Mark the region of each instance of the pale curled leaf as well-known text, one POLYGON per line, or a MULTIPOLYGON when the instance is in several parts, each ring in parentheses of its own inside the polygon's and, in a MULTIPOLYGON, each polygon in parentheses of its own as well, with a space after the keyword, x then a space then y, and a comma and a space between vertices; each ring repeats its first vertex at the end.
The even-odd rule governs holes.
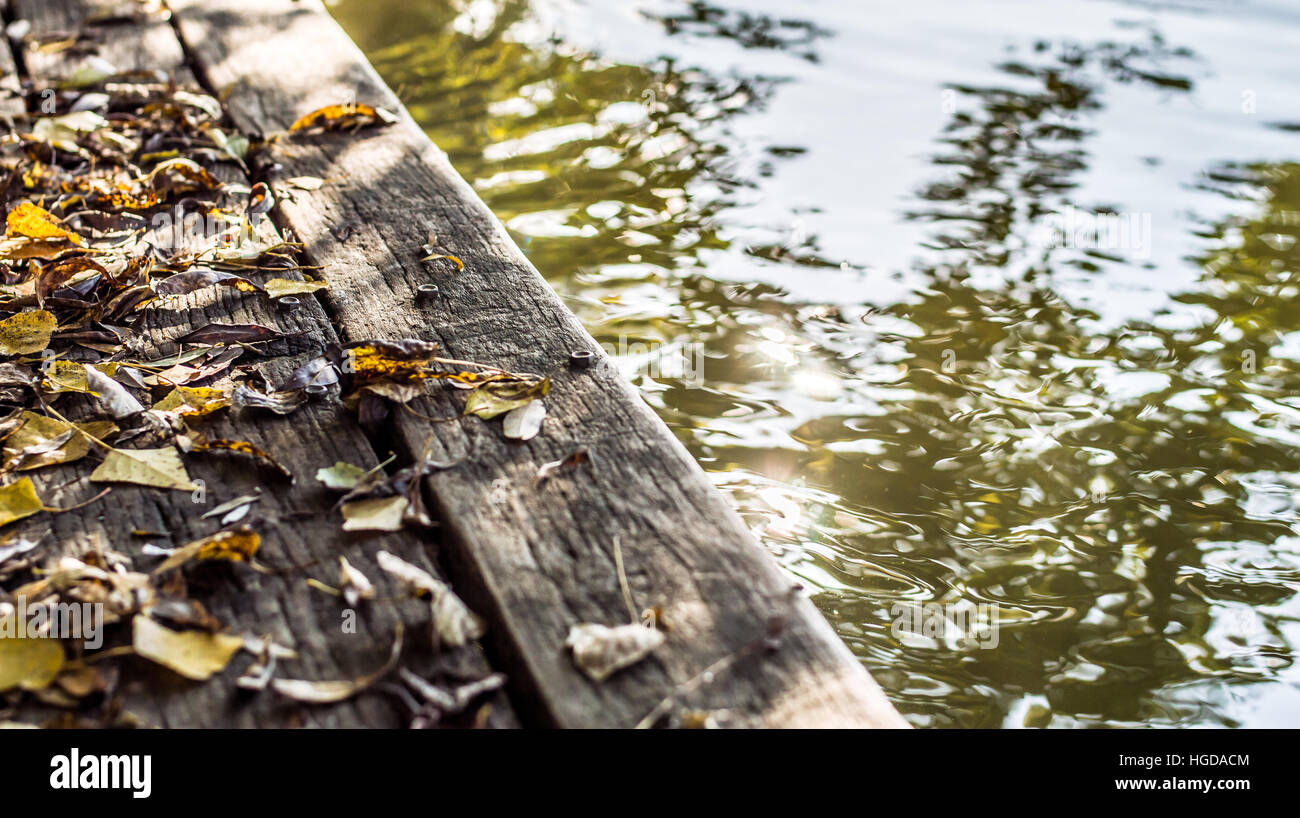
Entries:
POLYGON ((430 595, 434 629, 439 643, 457 648, 482 636, 487 630, 482 619, 472 612, 448 585, 422 569, 385 551, 380 551, 376 557, 380 568, 396 579, 413 595, 419 597, 430 595))
POLYGON ((589 623, 572 626, 565 643, 572 651, 574 663, 593 680, 601 683, 616 671, 639 662, 664 643, 665 637, 662 632, 639 624, 629 624, 613 627, 589 623))
POLYGON ((342 531, 370 531, 391 532, 400 531, 403 526, 403 518, 409 503, 405 496, 399 495, 390 497, 366 499, 345 503, 341 509, 344 519, 342 531))
POLYGON ((525 405, 511 410, 503 417, 503 432, 507 438, 525 441, 532 439, 539 433, 546 414, 545 404, 540 400, 534 400, 525 405))
POLYGON ((95 393, 98 399, 115 419, 122 419, 144 411, 144 406, 119 383, 93 366, 86 366, 85 371, 88 388, 95 393))
POLYGON ((356 607, 360 600, 373 598, 375 594, 374 586, 365 575, 349 563, 345 557, 340 556, 340 586, 345 600, 350 607, 356 607))
POLYGON ((398 663, 402 649, 403 635, 402 625, 399 621, 395 629, 394 641, 388 661, 375 671, 353 680, 339 680, 315 681, 292 679, 275 679, 270 682, 271 688, 280 694, 298 701, 313 703, 331 703, 345 700, 364 690, 388 674, 398 663))

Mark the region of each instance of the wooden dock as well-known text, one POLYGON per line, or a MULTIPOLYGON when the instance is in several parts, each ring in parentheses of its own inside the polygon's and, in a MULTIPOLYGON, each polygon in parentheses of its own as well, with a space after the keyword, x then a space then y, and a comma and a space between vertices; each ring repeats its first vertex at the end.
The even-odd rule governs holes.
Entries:
MULTIPOLYGON (((288 336, 264 346, 258 363, 274 381, 333 345, 374 339, 435 341, 444 356, 551 378, 543 432, 525 443, 504 438, 499 422, 464 415, 464 391, 442 384, 365 428, 334 389, 288 416, 241 410, 203 419, 209 437, 250 441, 275 456, 297 479, 276 481, 239 458, 186 456, 185 466, 207 488, 201 505, 189 493, 123 486, 79 511, 30 517, 4 531, 38 540, 45 558, 105 547, 150 566, 143 544, 174 547, 211 534, 220 526, 201 514, 239 495, 261 494, 254 508, 264 571, 238 564, 200 576, 204 605, 233 633, 266 634, 299 654, 279 666, 279 675, 310 680, 355 679, 385 664, 398 620, 407 626, 401 666, 427 679, 463 683, 499 670, 508 682, 474 711, 477 726, 633 727, 714 721, 725 726, 820 727, 904 727, 905 723, 821 615, 758 543, 680 443, 627 382, 317 0, 167 0, 162 14, 125 0, 8 0, 5 22, 30 21, 30 29, 0 57, 4 89, 26 88, 26 105, 97 57, 120 70, 161 71, 222 101, 229 130, 257 138, 282 133, 304 113, 351 100, 396 112, 398 121, 385 127, 279 141, 249 155, 247 183, 266 182, 275 193, 274 223, 302 244, 299 262, 329 285, 290 311, 224 286, 198 291, 138 311, 142 344, 162 355, 177 351, 176 339, 211 322, 270 325, 288 336), (313 478, 318 469, 343 461, 396 471, 424 453, 442 465, 424 480, 424 501, 438 528, 362 535, 341 532, 336 496, 313 478), (664 643, 646 658, 598 683, 577 668, 565 639, 576 624, 627 625, 630 597, 638 608, 656 608, 667 627, 664 643), (488 625, 481 643, 439 652, 429 645, 429 604, 409 599, 375 561, 385 550, 442 577, 488 625), (345 603, 306 581, 336 581, 340 554, 376 584, 376 599, 358 606, 355 634, 339 627, 345 603), (586 451, 584 461, 539 483, 539 468, 586 451), (463 261, 423 260, 431 230, 441 252, 463 261), (75 34, 76 48, 44 49, 31 44, 75 34), (295 189, 287 179, 324 179, 318 190, 295 189), (593 354, 589 367, 571 365, 575 350, 593 354)), ((136 657, 127 657, 113 708, 151 726, 392 727, 409 724, 411 713, 379 687, 337 703, 313 705, 234 685, 252 659, 242 655, 206 683, 189 681, 136 657)), ((94 497, 103 487, 87 479, 101 455, 31 473, 47 505, 66 508, 94 497)), ((10 95, 0 113, 21 113, 24 103, 10 95)))

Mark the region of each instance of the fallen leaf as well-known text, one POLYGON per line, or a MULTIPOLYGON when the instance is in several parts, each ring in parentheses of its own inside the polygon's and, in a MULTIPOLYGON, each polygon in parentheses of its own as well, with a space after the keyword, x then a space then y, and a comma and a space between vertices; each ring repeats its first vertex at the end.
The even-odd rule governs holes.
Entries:
POLYGON ((47 392, 54 394, 68 392, 89 393, 86 370, 86 366, 78 362, 63 360, 55 360, 45 367, 43 374, 42 388, 47 392))
POLYGON ((219 532, 175 549, 169 557, 152 572, 158 574, 183 565, 193 560, 223 560, 235 562, 250 562, 261 544, 260 536, 248 526, 241 526, 235 529, 219 532))
POLYGON ((547 411, 542 401, 534 399, 528 403, 507 412, 503 420, 503 427, 504 435, 508 438, 524 441, 530 440, 539 433, 547 411))
POLYGON ((323 107, 301 117, 290 126, 289 133, 316 128, 327 130, 353 129, 381 123, 396 122, 396 116, 390 112, 361 103, 347 103, 323 107))
POLYGON ((202 681, 223 670, 237 651, 244 645, 244 639, 235 636, 198 630, 174 631, 158 623, 145 614, 136 614, 132 621, 133 644, 136 654, 155 662, 187 678, 202 681))
POLYGON ((298 409, 307 402, 308 397, 303 391, 280 391, 269 393, 261 393, 244 386, 240 386, 234 392, 232 398, 235 406, 265 409, 281 415, 287 415, 298 409))
POLYGON ((589 623, 572 626, 565 643, 572 651, 575 664, 594 681, 602 682, 615 672, 640 661, 664 643, 665 637, 662 632, 639 624, 629 624, 613 627, 589 623))
POLYGON ((155 410, 188 417, 201 417, 231 405, 231 398, 224 390, 210 387, 194 387, 178 386, 152 407, 155 410))
POLYGON ((153 282, 152 286, 155 292, 164 295, 174 295, 191 293, 204 288, 217 285, 229 286, 243 292, 260 292, 264 288, 249 280, 235 274, 205 269, 182 272, 153 282))
POLYGON ((319 469, 316 473, 316 479, 331 489, 340 490, 349 490, 355 487, 358 481, 367 474, 367 470, 339 460, 332 467, 319 469))
POLYGON ((78 245, 84 245, 84 240, 80 236, 68 230, 61 220, 42 208, 29 202, 21 202, 9 212, 6 219, 7 227, 7 235, 27 238, 45 242, 66 241, 78 245))
POLYGON ((438 349, 435 343, 412 339, 405 339, 397 341, 364 341, 348 345, 339 352, 338 369, 359 382, 381 379, 402 379, 431 377, 427 370, 433 363, 438 349))
POLYGON ((6 469, 29 470, 53 464, 73 462, 85 456, 90 449, 91 437, 102 438, 117 430, 117 426, 110 421, 97 421, 76 425, 25 410, 20 417, 23 424, 4 441, 4 460, 6 469), (43 442, 49 442, 70 433, 69 437, 64 443, 45 452, 33 452, 33 447, 43 442))
POLYGON ((34 290, 39 305, 43 307, 46 299, 53 292, 76 277, 88 273, 92 275, 107 276, 107 271, 102 265, 88 258, 78 257, 52 263, 42 268, 36 278, 34 290))
POLYGON ((340 556, 340 586, 346 603, 351 607, 356 607, 360 600, 373 598, 375 594, 374 587, 367 577, 349 563, 345 557, 340 556))
POLYGON ((144 411, 144 406, 119 383, 93 366, 86 366, 85 373, 88 387, 106 407, 114 419, 120 419, 134 415, 144 411))
POLYGON ((398 621, 395 631, 394 641, 388 660, 374 672, 353 680, 323 681, 314 681, 290 679, 273 679, 269 685, 278 693, 294 700, 312 703, 331 703, 345 700, 364 690, 388 674, 397 664, 400 657, 403 639, 402 623, 398 621))
POLYGON ((465 407, 464 414, 489 419, 528 405, 538 398, 549 393, 550 381, 547 377, 539 380, 498 380, 485 383, 471 393, 465 407))
POLYGON ((49 345, 50 337, 58 325, 54 314, 44 310, 33 310, 16 314, 0 321, 0 354, 11 355, 31 354, 42 351, 49 345))
POLYGON ((39 541, 34 541, 23 538, 19 538, 16 542, 7 542, 0 545, 0 565, 15 557, 29 552, 33 550, 39 545, 39 541))
POLYGON ((0 488, 0 527, 21 519, 31 516, 44 510, 44 505, 36 493, 35 487, 30 477, 24 477, 16 481, 0 488))
POLYGON ((375 498, 345 503, 341 509, 344 519, 342 531, 380 531, 389 532, 400 531, 403 526, 403 516, 409 503, 405 496, 398 495, 393 497, 375 498))
POLYGON ((220 439, 194 441, 190 450, 196 452, 209 452, 222 451, 245 455, 253 458, 265 466, 273 470, 288 480, 293 481, 294 477, 293 473, 268 453, 250 442, 237 440, 220 439))
POLYGON ((399 670, 399 675, 403 682, 444 715, 453 715, 462 711, 477 698, 487 693, 495 691, 503 687, 507 677, 501 673, 493 673, 481 679, 447 690, 426 680, 404 668, 399 670))
POLYGON ((313 293, 328 286, 326 282, 318 281, 303 281, 279 278, 274 278, 265 282, 264 287, 267 294, 273 298, 279 298, 290 295, 306 294, 313 293))
POLYGON ((286 182, 294 187, 304 190, 313 191, 320 189, 323 185, 325 180, 319 177, 309 176, 300 176, 287 179, 286 182))
POLYGON ((584 449, 579 449, 562 459, 548 462, 540 466, 534 478, 534 486, 537 486, 561 470, 570 470, 586 462, 590 459, 588 451, 584 449))
POLYGON ((430 596, 436 639, 443 644, 457 647, 482 636, 486 631, 485 623, 464 604, 448 585, 422 569, 385 551, 381 551, 375 556, 380 568, 399 581, 408 592, 417 597, 430 596))
POLYGON ((190 480, 176 448, 168 446, 154 449, 110 449, 106 458, 90 476, 91 482, 118 482, 169 489, 192 491, 198 487, 190 480))
POLYGON ((79 135, 96 131, 109 126, 108 120, 93 111, 83 110, 60 116, 42 117, 33 124, 31 134, 36 139, 49 142, 61 150, 76 153, 81 150, 76 141, 79 135))
POLYGON ((8 635, 7 628, 25 628, 27 623, 15 621, 9 622, 0 621, 0 633, 6 634, 0 638, 0 692, 16 688, 33 691, 45 688, 55 679, 64 665, 65 657, 64 649, 57 639, 17 637, 8 635))
POLYGON ((178 343, 204 344, 209 343, 249 343, 267 341, 283 337, 282 333, 275 329, 255 324, 218 324, 214 323, 193 331, 177 339, 178 343))

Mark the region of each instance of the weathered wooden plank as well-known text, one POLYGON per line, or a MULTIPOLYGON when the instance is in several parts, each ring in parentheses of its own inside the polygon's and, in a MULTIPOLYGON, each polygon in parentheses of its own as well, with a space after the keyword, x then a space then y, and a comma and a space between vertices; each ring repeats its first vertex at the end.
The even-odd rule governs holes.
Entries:
MULTIPOLYGON (((297 649, 301 659, 281 664, 283 675, 317 679, 355 678, 383 663, 399 618, 409 626, 404 665, 426 676, 467 680, 491 671, 477 646, 433 655, 427 633, 428 605, 415 602, 369 604, 358 608, 355 633, 342 631, 342 601, 309 588, 304 581, 311 576, 332 584, 337 578, 337 555, 344 555, 376 584, 381 600, 404 596, 376 565, 373 554, 385 549, 438 574, 432 555, 437 542, 409 532, 360 538, 341 533, 333 496, 315 482, 315 471, 341 460, 368 468, 379 462, 374 449, 335 393, 286 417, 245 413, 215 416, 200 425, 212 437, 247 440, 272 453, 298 476, 292 486, 244 462, 219 456, 187 458, 187 469, 207 487, 201 503, 188 494, 120 486, 107 498, 84 510, 29 521, 26 531, 31 538, 45 533, 45 554, 80 554, 90 545, 106 546, 139 559, 142 544, 178 545, 216 530, 216 520, 200 520, 200 514, 237 495, 260 494, 253 521, 265 540, 259 557, 274 569, 267 575, 236 566, 228 579, 219 571, 205 575, 197 590, 207 607, 234 631, 266 634, 297 649), (165 532, 165 536, 131 537, 132 529, 165 532)), ((236 689, 232 682, 250 660, 238 659, 222 676, 204 684, 190 684, 139 659, 132 662, 125 707, 149 722, 164 726, 255 727, 294 724, 337 727, 399 726, 409 718, 390 697, 368 694, 338 705, 305 708, 266 692, 253 697, 236 689)), ((141 327, 152 351, 170 354, 177 346, 169 340, 211 322, 264 324, 295 335, 269 347, 261 369, 275 381, 338 339, 320 304, 308 298, 296 312, 277 310, 264 299, 220 288, 177 297, 148 308, 141 327)), ((91 27, 100 45, 95 52, 121 69, 163 69, 185 84, 195 84, 171 26, 165 19, 91 27)), ((92 497, 102 487, 86 482, 93 462, 37 472, 47 504, 66 507, 92 497)), ((18 0, 16 11, 32 21, 34 33, 82 29, 92 3, 18 0)), ((27 63, 37 84, 55 82, 86 56, 31 55, 27 63)), ((490 698, 489 726, 512 726, 518 723, 504 694, 490 698)), ((232 164, 218 172, 240 174, 232 164)))
MULTIPOLYGON (((446 523, 448 564, 462 594, 491 617, 493 658, 510 671, 515 690, 538 708, 538 717, 560 726, 631 726, 681 685, 728 656, 712 680, 681 700, 691 707, 726 711, 731 724, 786 726, 906 726, 862 667, 749 532, 678 442, 624 380, 443 155, 429 142, 354 46, 316 2, 283 0, 171 0, 182 40, 214 88, 231 89, 226 101, 234 121, 246 132, 272 134, 316 107, 354 99, 401 111, 400 123, 380 130, 279 141, 271 154, 279 177, 314 175, 330 180, 324 190, 279 201, 278 214, 305 241, 307 257, 332 284, 324 301, 344 340, 413 337, 438 341, 450 356, 553 377, 543 434, 524 444, 506 441, 497 424, 473 419, 433 424, 399 411, 395 417, 397 439, 410 451, 433 433, 446 456, 475 451, 474 460, 430 479, 431 498, 446 523), (568 628, 583 621, 617 625, 628 619, 616 572, 613 543, 618 540, 637 605, 659 605, 673 629, 653 657, 596 685, 577 670, 564 650, 568 628), (591 463, 535 486, 537 468, 583 448, 591 451, 591 463), (429 229, 467 266, 456 274, 443 262, 420 262, 429 229), (785 622, 779 650, 757 650, 773 618, 785 622), (571 350, 595 352, 591 369, 576 372, 566 366, 571 350), (417 285, 434 280, 442 287, 439 298, 417 301, 417 285), (346 223, 356 231, 342 243, 329 231, 346 223)), ((425 416, 452 418, 462 410, 462 396, 436 389, 416 407, 425 416)))

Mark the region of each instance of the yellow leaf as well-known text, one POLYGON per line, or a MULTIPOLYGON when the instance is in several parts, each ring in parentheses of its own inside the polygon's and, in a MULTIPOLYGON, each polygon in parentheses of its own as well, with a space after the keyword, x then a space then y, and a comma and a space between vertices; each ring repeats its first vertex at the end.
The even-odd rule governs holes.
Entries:
POLYGON ((250 561, 260 546, 260 536, 248 526, 242 526, 236 529, 220 532, 177 548, 165 561, 154 570, 155 574, 180 566, 194 559, 207 560, 224 560, 238 562, 250 561))
POLYGON ((198 487, 190 481, 178 452, 172 446, 154 449, 140 449, 134 450, 110 449, 106 458, 90 476, 91 482, 116 482, 170 489, 192 491, 198 487))
POLYGON ((328 130, 361 127, 381 122, 390 123, 396 120, 395 116, 390 112, 361 103, 349 103, 323 107, 301 117, 290 126, 289 131, 293 132, 318 127, 328 130))
POLYGON ((84 240, 78 235, 66 229, 61 220, 42 208, 29 202, 21 202, 7 214, 7 236, 20 236, 41 241, 66 240, 79 245, 84 244, 84 240))
POLYGON ((224 390, 208 387, 193 387, 179 386, 151 408, 156 410, 170 412, 189 417, 199 417, 229 406, 231 402, 230 396, 224 390))
POLYGON ((44 505, 37 495, 31 478, 24 477, 0 489, 0 526, 31 516, 43 510, 44 505))
POLYGON ((43 388, 49 393, 72 392, 86 393, 90 391, 87 383, 86 367, 78 362, 63 360, 55 360, 48 365, 43 372, 44 378, 43 388))
POLYGON ((263 286, 268 295, 273 298, 278 298, 289 295, 308 294, 327 287, 327 283, 319 281, 302 281, 279 278, 275 278, 265 282, 263 286))
POLYGON ((42 351, 48 346, 51 335, 57 326, 57 321, 51 312, 43 310, 33 310, 20 313, 0 321, 0 353, 11 355, 29 354, 42 351))
POLYGON ((76 425, 25 410, 21 415, 22 425, 4 441, 4 460, 8 467, 23 471, 54 464, 73 462, 85 456, 90 448, 90 436, 101 438, 117 430, 117 426, 110 421, 98 421, 76 425), (76 430, 72 437, 60 446, 49 451, 28 455, 16 464, 12 462, 25 450, 56 439, 72 429, 76 430))
POLYGON ((0 691, 10 690, 16 687, 31 691, 43 689, 53 681, 63 666, 65 658, 64 650, 58 640, 47 638, 14 638, 6 634, 7 628, 25 628, 26 622, 0 622, 0 632, 7 635, 0 638, 0 691))
POLYGON ((243 646, 243 639, 229 635, 198 630, 174 631, 156 622, 145 614, 137 614, 133 619, 133 646, 137 654, 170 669, 187 678, 202 681, 223 670, 233 656, 243 646))
POLYGON ((489 419, 532 403, 535 398, 543 396, 549 392, 550 382, 548 378, 538 380, 501 380, 485 383, 474 390, 467 401, 464 414, 489 419))

